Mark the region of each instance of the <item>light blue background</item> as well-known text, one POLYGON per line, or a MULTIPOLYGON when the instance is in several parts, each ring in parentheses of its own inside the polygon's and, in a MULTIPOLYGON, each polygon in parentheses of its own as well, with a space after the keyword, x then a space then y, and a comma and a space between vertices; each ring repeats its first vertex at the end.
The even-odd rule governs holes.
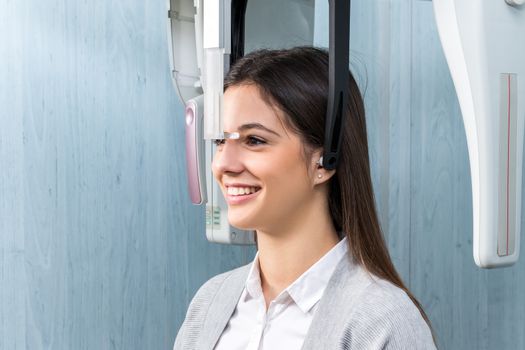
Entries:
MULTIPOLYGON (((254 249, 213 245, 205 241, 203 209, 190 205, 185 187, 183 115, 169 76, 165 1, 27 1, 0 0, 0 349, 170 349, 194 291, 210 276, 250 261, 254 249)), ((477 269, 472 258, 471 190, 465 134, 453 86, 437 36, 431 2, 414 0, 353 0, 352 5, 352 66, 365 93, 375 189, 381 218, 396 267, 429 313, 442 349, 525 349, 525 279, 524 258, 514 267, 490 271, 477 269)), ((317 35, 318 44, 327 38, 317 35)))

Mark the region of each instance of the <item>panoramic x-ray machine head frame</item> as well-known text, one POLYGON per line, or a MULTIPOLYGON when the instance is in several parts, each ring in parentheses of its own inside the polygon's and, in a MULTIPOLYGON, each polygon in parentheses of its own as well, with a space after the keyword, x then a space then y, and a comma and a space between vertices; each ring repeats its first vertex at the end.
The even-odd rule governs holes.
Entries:
MULTIPOLYGON (((195 0, 169 0, 168 5, 168 34, 170 50, 170 60, 173 82, 180 99, 185 103, 187 176, 190 197, 193 203, 199 205, 206 203, 206 238, 212 242, 231 244, 254 244, 254 232, 240 230, 228 224, 227 205, 218 185, 212 178, 211 163, 215 150, 214 139, 235 138, 236 133, 228 134, 223 132, 222 121, 223 79, 231 64, 244 55, 245 37, 244 24, 247 7, 251 6, 252 17, 247 18, 254 23, 261 12, 265 12, 269 6, 286 8, 286 20, 278 26, 268 27, 266 22, 259 22, 259 27, 249 33, 249 47, 254 48, 306 45, 313 45, 313 26, 314 4, 314 0, 295 0, 295 4, 287 4, 279 0, 216 0, 209 1, 195 0)), ((343 61, 348 62, 347 56, 343 61)))
MULTIPOLYGON (((520 248, 522 161, 525 112, 525 46, 521 37, 525 32, 525 0, 434 0, 433 4, 440 38, 456 89, 466 131, 472 182, 473 216, 473 252, 475 263, 484 268, 511 265, 517 261, 520 248)), ((243 232, 229 225, 227 221, 227 206, 217 185, 212 179, 210 165, 214 150, 213 140, 232 136, 223 134, 222 123, 223 78, 230 64, 243 55, 244 45, 244 20, 247 4, 258 2, 251 0, 169 0, 168 30, 173 81, 181 100, 186 104, 186 137, 187 169, 190 197, 194 204, 206 204, 206 234, 209 241, 233 244, 253 244, 253 232, 243 232)), ((343 107, 347 102, 346 89, 348 64, 350 0, 316 0, 329 2, 329 17, 330 86, 327 111, 325 151, 323 157, 323 166, 334 169, 337 165, 343 107)), ((290 30, 294 30, 304 19, 290 21, 290 30)))

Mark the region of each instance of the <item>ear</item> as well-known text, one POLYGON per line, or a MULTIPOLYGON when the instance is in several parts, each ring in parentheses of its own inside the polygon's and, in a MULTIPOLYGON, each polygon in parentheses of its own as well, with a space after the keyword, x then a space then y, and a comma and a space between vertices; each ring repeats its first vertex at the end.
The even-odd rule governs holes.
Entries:
POLYGON ((319 185, 325 183, 335 174, 336 170, 326 170, 320 163, 323 154, 323 150, 319 149, 312 153, 310 170, 311 170, 313 184, 314 186, 319 185))

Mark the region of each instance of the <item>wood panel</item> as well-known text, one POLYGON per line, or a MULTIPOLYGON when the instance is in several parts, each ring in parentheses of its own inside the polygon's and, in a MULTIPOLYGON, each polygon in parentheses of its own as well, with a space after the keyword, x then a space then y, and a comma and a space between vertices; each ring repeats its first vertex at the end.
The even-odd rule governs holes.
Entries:
POLYGON ((378 213, 389 248, 392 259, 398 270, 407 282, 409 278, 409 238, 410 231, 409 190, 410 179, 409 174, 410 160, 409 156, 410 144, 409 132, 410 116, 409 98, 410 90, 410 68, 405 64, 410 52, 410 13, 406 2, 370 1, 352 1, 351 35, 351 69, 359 84, 365 102, 371 169, 378 213))
POLYGON ((410 39, 412 26, 412 16, 411 5, 409 1, 390 1, 390 28, 386 32, 390 32, 389 75, 388 124, 384 125, 388 130, 389 162, 383 165, 388 169, 388 214, 387 219, 383 224, 389 246, 389 250, 393 261, 397 269, 406 283, 410 285, 410 224, 411 220, 410 201, 410 187, 411 179, 410 164, 411 135, 410 131, 411 121, 411 65, 412 43, 410 39))
POLYGON ((24 154, 22 110, 23 109, 22 84, 13 79, 21 74, 23 67, 15 60, 23 55, 23 48, 17 41, 14 35, 20 27, 13 16, 15 12, 15 3, 0 3, 0 69, 0 203, 0 349, 11 349, 18 350, 26 349, 26 341, 25 337, 26 325, 25 305, 27 292, 26 287, 25 264, 24 257, 26 248, 23 233, 24 226, 23 211, 24 175, 22 171, 24 154), (5 82, 15 82, 10 85, 5 82))
MULTIPOLYGON (((441 348, 459 348, 462 339, 468 339, 467 334, 477 334, 478 323, 465 322, 465 313, 471 317, 483 311, 472 309, 472 301, 483 296, 484 291, 480 289, 481 294, 473 298, 472 288, 482 282, 472 261, 471 212, 469 208, 470 182, 468 176, 466 142, 459 142, 459 134, 464 133, 453 87, 440 45, 434 22, 431 2, 414 1, 413 5, 412 106, 412 122, 411 137, 412 141, 411 188, 412 225, 411 230, 411 278, 413 290, 420 298, 431 318, 441 348), (462 296, 471 296, 466 300, 457 293, 462 291, 462 296)), ((469 348, 479 348, 483 342, 479 337, 469 339, 469 348)))

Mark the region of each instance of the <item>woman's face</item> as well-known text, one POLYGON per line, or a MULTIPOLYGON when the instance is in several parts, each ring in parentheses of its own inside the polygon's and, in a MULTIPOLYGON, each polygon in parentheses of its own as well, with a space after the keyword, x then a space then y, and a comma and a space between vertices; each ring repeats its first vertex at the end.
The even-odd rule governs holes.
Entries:
POLYGON ((218 146, 212 165, 213 173, 220 186, 228 204, 228 218, 231 225, 243 229, 253 229, 269 232, 277 228, 292 224, 296 220, 300 220, 301 208, 309 203, 314 190, 316 165, 314 160, 310 159, 305 163, 302 144, 299 136, 286 128, 276 113, 280 113, 278 109, 267 104, 262 98, 256 85, 247 84, 227 88, 224 97, 224 130, 231 133, 237 131, 240 135, 240 139, 227 139, 218 146))

